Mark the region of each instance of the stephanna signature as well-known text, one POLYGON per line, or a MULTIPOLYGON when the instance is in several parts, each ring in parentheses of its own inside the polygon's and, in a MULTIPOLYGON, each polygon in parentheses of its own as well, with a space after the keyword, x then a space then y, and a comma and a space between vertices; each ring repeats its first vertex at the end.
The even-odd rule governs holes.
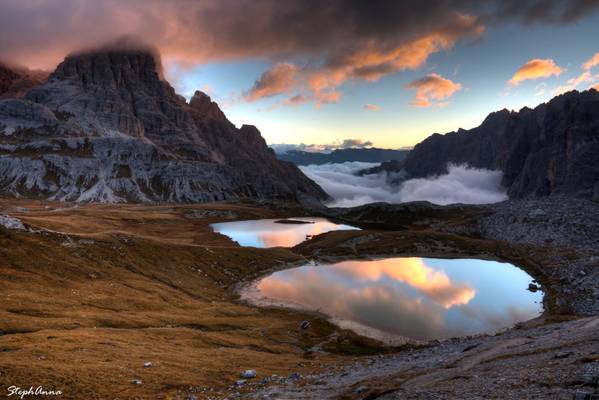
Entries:
POLYGON ((17 396, 23 399, 28 396, 58 396, 62 395, 62 390, 49 390, 45 389, 41 386, 34 387, 32 386, 28 388, 22 388, 15 385, 8 387, 8 392, 7 397, 13 396, 17 396))

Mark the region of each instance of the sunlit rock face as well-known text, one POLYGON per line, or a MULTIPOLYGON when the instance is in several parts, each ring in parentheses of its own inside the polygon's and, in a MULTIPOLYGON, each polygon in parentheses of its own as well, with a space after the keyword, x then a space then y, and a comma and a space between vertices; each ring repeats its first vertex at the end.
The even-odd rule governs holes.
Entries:
POLYGON ((328 195, 293 165, 277 160, 255 127, 247 126, 237 129, 207 95, 197 91, 189 105, 160 75, 160 61, 150 49, 121 49, 107 49, 71 55, 62 62, 43 85, 33 88, 21 99, 0 100, 0 192, 11 195, 58 200, 119 202, 124 201, 152 202, 157 201, 200 202, 247 197, 293 200, 304 199, 325 199, 328 195))
POLYGON ((280 220, 272 219, 227 222, 212 224, 211 227, 215 231, 228 237, 242 246, 261 247, 292 247, 302 242, 308 238, 331 231, 340 230, 354 230, 359 228, 342 224, 337 224, 324 218, 293 218, 294 221, 303 223, 280 223, 280 220))
POLYGON ((259 281, 250 295, 250 300, 270 304, 286 305, 321 311, 342 326, 354 329, 364 334, 385 340, 399 337, 419 340, 438 339, 482 333, 489 333, 538 316, 542 311, 542 294, 526 291, 531 278, 521 270, 509 264, 480 260, 462 259, 452 260, 409 258, 391 258, 371 261, 346 261, 335 264, 325 264, 295 268, 277 272, 259 281))

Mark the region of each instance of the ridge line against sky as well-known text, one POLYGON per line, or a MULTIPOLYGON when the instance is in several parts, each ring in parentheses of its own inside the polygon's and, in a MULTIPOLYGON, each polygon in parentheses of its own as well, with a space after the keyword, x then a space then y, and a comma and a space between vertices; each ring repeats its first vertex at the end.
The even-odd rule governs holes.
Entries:
POLYGON ((478 125, 488 113, 503 108, 517 109, 538 104, 562 92, 599 86, 599 46, 591 42, 599 35, 598 0, 496 0, 384 1, 332 0, 328 2, 296 0, 203 0, 123 0, 88 1, 82 0, 0 1, 0 59, 34 68, 52 68, 69 52, 107 42, 124 35, 135 35, 160 50, 167 77, 179 92, 189 97, 197 89, 205 91, 218 101, 234 124, 250 123, 258 126, 269 143, 332 143, 349 138, 373 143, 377 147, 401 147, 415 144, 433 132, 446 132, 478 125))

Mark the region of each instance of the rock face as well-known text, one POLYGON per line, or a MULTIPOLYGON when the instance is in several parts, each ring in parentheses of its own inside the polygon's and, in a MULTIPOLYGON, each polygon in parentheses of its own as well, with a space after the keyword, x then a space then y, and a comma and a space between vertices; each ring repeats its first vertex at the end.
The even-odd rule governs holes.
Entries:
POLYGON ((72 201, 201 202, 248 197, 263 199, 327 199, 327 194, 292 164, 277 160, 255 127, 247 125, 238 130, 207 95, 197 91, 188 105, 160 75, 160 61, 150 49, 102 50, 68 56, 44 84, 33 88, 21 99, 0 99, 0 193, 17 196, 72 201))
POLYGON ((0 62, 0 98, 20 97, 26 93, 29 89, 42 83, 47 77, 46 73, 39 71, 30 71, 19 68, 10 67, 0 62))
MULTIPOLYGON (((503 110, 490 114, 479 127, 469 130, 460 130, 443 135, 434 134, 419 144, 409 153, 401 166, 409 177, 423 177, 445 173, 448 163, 462 164, 466 163, 474 167, 503 171, 503 185, 511 198, 519 198, 563 194, 599 199, 599 92, 592 89, 584 92, 573 91, 556 97, 547 103, 539 105, 534 109, 524 108, 518 112, 503 110)), ((389 165, 394 172, 398 165, 389 165)))

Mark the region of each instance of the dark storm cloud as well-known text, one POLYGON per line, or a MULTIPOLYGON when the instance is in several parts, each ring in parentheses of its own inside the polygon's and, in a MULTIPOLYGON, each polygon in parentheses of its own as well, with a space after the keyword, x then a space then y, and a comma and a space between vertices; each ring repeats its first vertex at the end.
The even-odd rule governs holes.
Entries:
POLYGON ((246 94, 246 99, 253 100, 284 93, 289 97, 280 104, 298 104, 296 100, 313 101, 316 105, 340 101, 342 94, 337 88, 348 80, 374 81, 384 76, 401 71, 421 68, 432 54, 450 49, 457 41, 479 38, 487 25, 513 20, 525 23, 569 23, 596 11, 599 0, 482 0, 423 0, 411 1, 377 0, 364 1, 360 0, 202 0, 102 0, 0 0, 0 58, 36 68, 52 68, 69 52, 112 40, 123 35, 135 35, 158 48, 165 59, 188 66, 211 61, 260 58, 270 60, 273 64, 246 94))
POLYGON ((402 44, 436 32, 444 36, 457 37, 472 34, 473 25, 460 23, 459 15, 484 16, 485 20, 514 18, 527 22, 571 22, 595 10, 598 4, 596 0, 491 1, 451 0, 386 1, 332 0, 325 2, 314 0, 207 0, 203 1, 121 0, 88 1, 84 0, 0 0, 0 56, 22 63, 34 63, 50 65, 57 62, 67 52, 127 34, 135 34, 158 46, 165 56, 193 62, 204 62, 208 60, 255 57, 282 59, 299 56, 314 56, 314 62, 321 63, 323 56, 326 64, 332 68, 351 62, 352 55, 366 48, 373 48, 382 53, 390 51, 402 44))
POLYGON ((596 11, 599 6, 599 0, 536 0, 530 1, 506 0, 497 3, 497 7, 489 17, 491 19, 517 19, 527 23, 570 23, 582 18, 596 11))

